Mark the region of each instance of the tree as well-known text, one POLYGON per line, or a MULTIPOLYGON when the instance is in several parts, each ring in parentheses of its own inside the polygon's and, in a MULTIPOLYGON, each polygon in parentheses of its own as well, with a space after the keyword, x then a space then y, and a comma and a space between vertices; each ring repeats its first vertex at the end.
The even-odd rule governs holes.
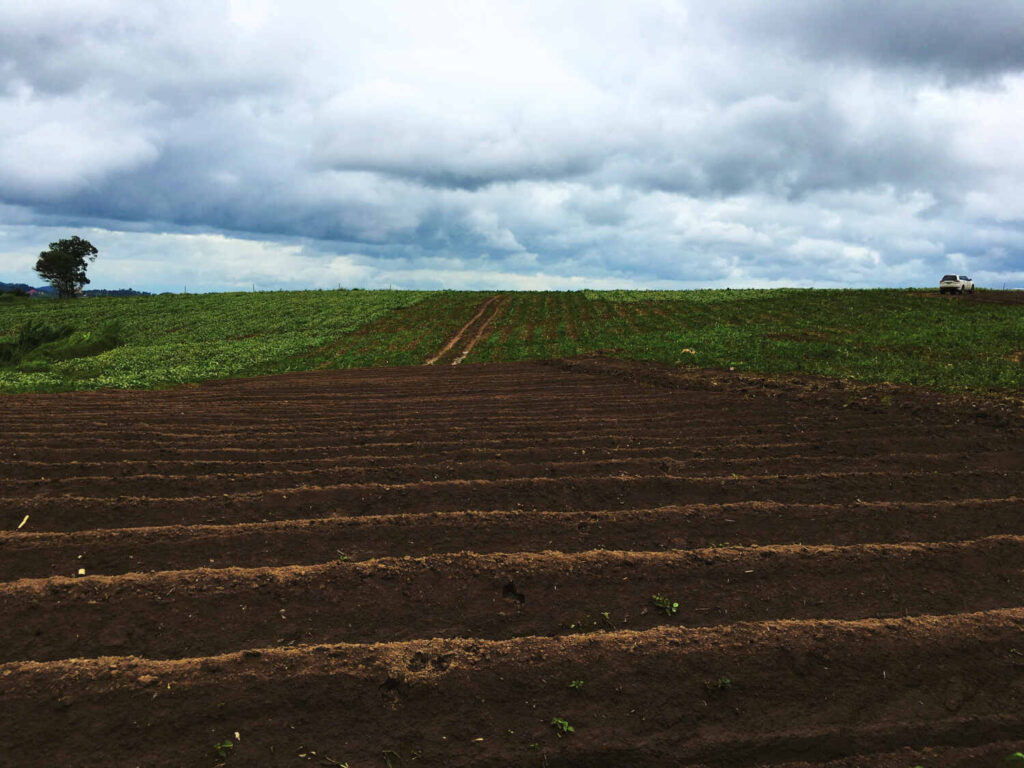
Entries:
POLYGON ((86 275, 87 264, 95 260, 99 251, 89 242, 74 235, 70 239, 62 239, 49 245, 49 250, 41 252, 34 269, 44 279, 57 290, 59 298, 74 298, 82 287, 90 282, 86 275))

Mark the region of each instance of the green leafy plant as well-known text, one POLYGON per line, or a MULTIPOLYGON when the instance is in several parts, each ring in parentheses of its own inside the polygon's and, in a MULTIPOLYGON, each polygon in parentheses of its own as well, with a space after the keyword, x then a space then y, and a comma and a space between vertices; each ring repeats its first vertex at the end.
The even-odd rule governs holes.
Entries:
POLYGON ((1006 759, 1007 764, 1015 766, 1024 766, 1024 752, 1018 751, 1008 756, 1006 759))
POLYGON ((655 594, 650 598, 656 607, 667 615, 671 616, 676 614, 679 607, 679 603, 661 595, 655 594))
POLYGON ((217 757, 223 760, 227 758, 234 746, 234 743, 228 739, 224 739, 223 741, 215 744, 212 746, 217 757))
POLYGON ((560 738, 574 732, 575 728, 564 718, 556 717, 551 720, 551 724, 556 730, 557 734, 560 738))
POLYGON ((569 688, 576 690, 581 690, 583 687, 585 681, 577 679, 578 680, 572 680, 568 685, 569 688))

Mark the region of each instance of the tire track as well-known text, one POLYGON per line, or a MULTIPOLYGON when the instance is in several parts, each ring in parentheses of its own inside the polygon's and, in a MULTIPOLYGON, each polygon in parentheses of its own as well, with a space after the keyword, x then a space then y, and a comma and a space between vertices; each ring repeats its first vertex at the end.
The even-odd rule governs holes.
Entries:
POLYGON ((469 343, 458 356, 452 361, 451 365, 455 366, 461 364, 480 340, 491 323, 501 313, 508 302, 508 298, 504 297, 496 303, 493 310, 479 328, 469 343))
POLYGON ((424 365, 433 365, 449 354, 467 332, 477 323, 487 310, 490 307, 500 298, 500 295, 494 295, 483 302, 474 316, 434 355, 424 362, 424 365))

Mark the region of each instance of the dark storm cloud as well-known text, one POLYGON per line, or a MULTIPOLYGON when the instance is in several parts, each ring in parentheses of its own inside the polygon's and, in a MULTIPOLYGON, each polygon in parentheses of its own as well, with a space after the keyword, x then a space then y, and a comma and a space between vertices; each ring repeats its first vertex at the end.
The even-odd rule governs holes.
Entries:
POLYGON ((651 143, 645 150, 609 161, 601 179, 625 178, 642 188, 698 195, 735 195, 754 191, 796 198, 817 191, 832 189, 862 189, 885 185, 909 191, 928 188, 943 196, 953 194, 976 173, 947 151, 945 125, 908 125, 898 119, 882 118, 868 127, 856 126, 849 116, 838 110, 828 94, 810 94, 799 100, 758 99, 755 103, 734 105, 716 114, 712 122, 681 131, 677 137, 651 143))
POLYGON ((753 39, 779 37, 788 40, 810 55, 821 58, 854 58, 870 64, 931 69, 955 78, 991 76, 1024 69, 1024 4, 1016 0, 847 0, 793 0, 767 3, 744 1, 721 6, 730 12, 727 24, 736 24, 753 39))

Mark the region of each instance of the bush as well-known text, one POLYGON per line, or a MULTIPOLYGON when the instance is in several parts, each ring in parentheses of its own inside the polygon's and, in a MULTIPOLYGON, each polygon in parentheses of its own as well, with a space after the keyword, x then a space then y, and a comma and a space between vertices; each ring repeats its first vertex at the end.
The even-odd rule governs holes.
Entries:
POLYGON ((69 325, 54 326, 40 320, 31 320, 23 326, 14 340, 0 343, 0 365, 16 365, 24 362, 64 360, 95 355, 113 348, 119 345, 121 333, 118 321, 114 320, 106 322, 98 329, 91 331, 76 331, 69 325))
POLYGON ((24 356, 24 361, 41 360, 54 361, 93 356, 117 347, 120 343, 121 329, 118 321, 111 319, 95 330, 75 332, 67 336, 40 345, 24 356))
POLYGON ((10 364, 19 362, 26 354, 42 345, 71 335, 74 329, 70 326, 52 326, 39 319, 28 321, 20 330, 15 340, 0 343, 0 364, 10 364))

